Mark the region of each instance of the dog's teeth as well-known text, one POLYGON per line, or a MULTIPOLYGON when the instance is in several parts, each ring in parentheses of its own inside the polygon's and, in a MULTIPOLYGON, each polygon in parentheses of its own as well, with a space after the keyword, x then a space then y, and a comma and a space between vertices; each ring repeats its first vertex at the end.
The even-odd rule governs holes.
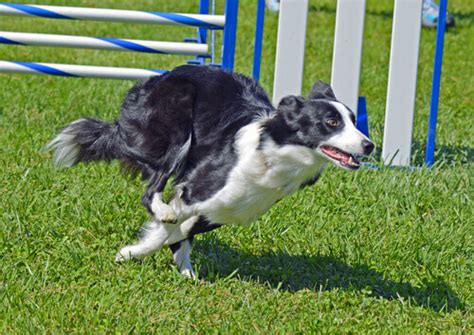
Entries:
POLYGON ((348 162, 350 165, 354 166, 358 166, 361 164, 352 156, 350 156, 348 162))

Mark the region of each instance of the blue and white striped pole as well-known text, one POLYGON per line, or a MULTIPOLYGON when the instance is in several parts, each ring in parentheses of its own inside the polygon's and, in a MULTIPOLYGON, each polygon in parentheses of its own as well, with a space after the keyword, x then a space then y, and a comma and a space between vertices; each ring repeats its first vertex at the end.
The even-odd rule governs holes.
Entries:
POLYGON ((79 65, 58 64, 48 63, 19 62, 11 61, 0 61, 0 72, 4 72, 30 74, 35 74, 50 75, 66 77, 81 77, 134 80, 143 79, 153 76, 161 75, 168 72, 164 70, 144 69, 113 67, 87 66, 79 65))
POLYGON ((180 25, 207 28, 210 29, 223 29, 225 24, 225 16, 217 15, 187 14, 123 10, 92 8, 55 6, 32 5, 19 4, 0 2, 0 15, 6 15, 36 17, 55 19, 84 20, 104 21, 127 22, 167 25, 180 25))
POLYGON ((436 40, 435 55, 432 85, 428 131, 428 135, 426 149, 425 164, 430 168, 434 163, 434 158, 436 134, 437 119, 439 99, 441 74, 442 63, 444 43, 444 39, 447 7, 447 0, 441 0, 439 8, 438 21, 436 40))
POLYGON ((142 40, 135 40, 112 38, 88 37, 81 36, 59 35, 46 34, 26 33, 8 32, 0 31, 0 43, 7 44, 37 46, 66 47, 71 48, 83 48, 104 50, 127 51, 150 53, 177 54, 186 55, 205 55, 209 52, 207 44, 170 42, 165 42, 142 40))

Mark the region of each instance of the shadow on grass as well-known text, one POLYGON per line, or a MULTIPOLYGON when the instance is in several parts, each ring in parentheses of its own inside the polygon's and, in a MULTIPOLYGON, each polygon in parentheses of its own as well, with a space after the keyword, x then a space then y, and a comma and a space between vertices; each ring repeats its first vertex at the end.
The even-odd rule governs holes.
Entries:
POLYGON ((367 296, 384 298, 389 300, 402 299, 423 307, 432 309, 436 311, 451 311, 457 309, 464 310, 464 305, 454 293, 447 283, 440 279, 430 282, 424 282, 418 288, 407 282, 400 282, 385 278, 383 274, 371 269, 365 264, 348 265, 342 260, 335 257, 327 256, 290 255, 283 252, 257 255, 241 252, 221 243, 216 239, 196 241, 195 253, 196 259, 201 260, 200 277, 207 281, 213 282, 217 279, 235 275, 242 280, 269 284, 272 288, 294 292, 305 289, 314 291, 339 289, 359 291, 367 296))

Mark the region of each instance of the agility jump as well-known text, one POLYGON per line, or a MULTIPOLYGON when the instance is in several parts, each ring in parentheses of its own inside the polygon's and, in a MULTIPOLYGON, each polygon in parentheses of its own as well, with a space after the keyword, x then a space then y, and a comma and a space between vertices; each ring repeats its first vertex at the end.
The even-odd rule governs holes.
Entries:
MULTIPOLYGON (((165 54, 195 55, 197 60, 189 62, 204 64, 206 59, 215 60, 215 52, 213 42, 209 48, 206 38, 207 30, 215 31, 219 30, 223 31, 223 40, 221 58, 221 62, 213 65, 222 67, 223 69, 232 70, 234 66, 234 60, 238 5, 238 0, 226 0, 224 15, 209 15, 209 0, 200 0, 200 14, 188 14, 89 8, 17 4, 9 3, 0 3, 0 15, 31 17, 49 19, 82 20, 140 23, 159 25, 189 26, 198 28, 198 34, 193 43, 147 41, 118 38, 99 38, 80 36, 43 34, 12 32, 0 32, 0 44, 78 48, 165 54)), ((141 79, 162 74, 168 71, 161 69, 144 69, 43 63, 0 60, 0 72, 7 72, 33 74, 41 74, 71 77, 87 77, 117 79, 141 79)))

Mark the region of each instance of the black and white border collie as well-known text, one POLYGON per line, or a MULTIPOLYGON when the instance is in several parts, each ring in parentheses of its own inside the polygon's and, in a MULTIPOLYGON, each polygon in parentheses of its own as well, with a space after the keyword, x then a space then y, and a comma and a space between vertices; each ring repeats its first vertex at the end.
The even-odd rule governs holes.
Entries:
POLYGON ((190 260, 191 245, 194 235, 212 230, 222 225, 237 224, 249 224, 257 219, 279 200, 305 186, 315 183, 329 161, 346 170, 357 170, 360 165, 355 156, 371 154, 374 144, 354 127, 355 115, 350 109, 337 100, 330 86, 320 81, 315 84, 308 97, 290 96, 283 98, 276 109, 271 104, 264 90, 253 80, 245 76, 210 67, 185 65, 177 68, 164 75, 139 82, 127 94, 118 120, 111 123, 89 118, 80 119, 70 124, 47 146, 55 151, 54 160, 57 165, 69 167, 81 161, 108 160, 117 159, 139 170, 150 183, 141 201, 151 215, 151 221, 144 226, 142 236, 137 243, 123 247, 116 255, 116 261, 122 261, 149 255, 166 245, 170 247, 179 270, 183 275, 195 277, 190 260), (174 195, 169 203, 164 202, 162 195, 168 179, 173 176, 174 195))

